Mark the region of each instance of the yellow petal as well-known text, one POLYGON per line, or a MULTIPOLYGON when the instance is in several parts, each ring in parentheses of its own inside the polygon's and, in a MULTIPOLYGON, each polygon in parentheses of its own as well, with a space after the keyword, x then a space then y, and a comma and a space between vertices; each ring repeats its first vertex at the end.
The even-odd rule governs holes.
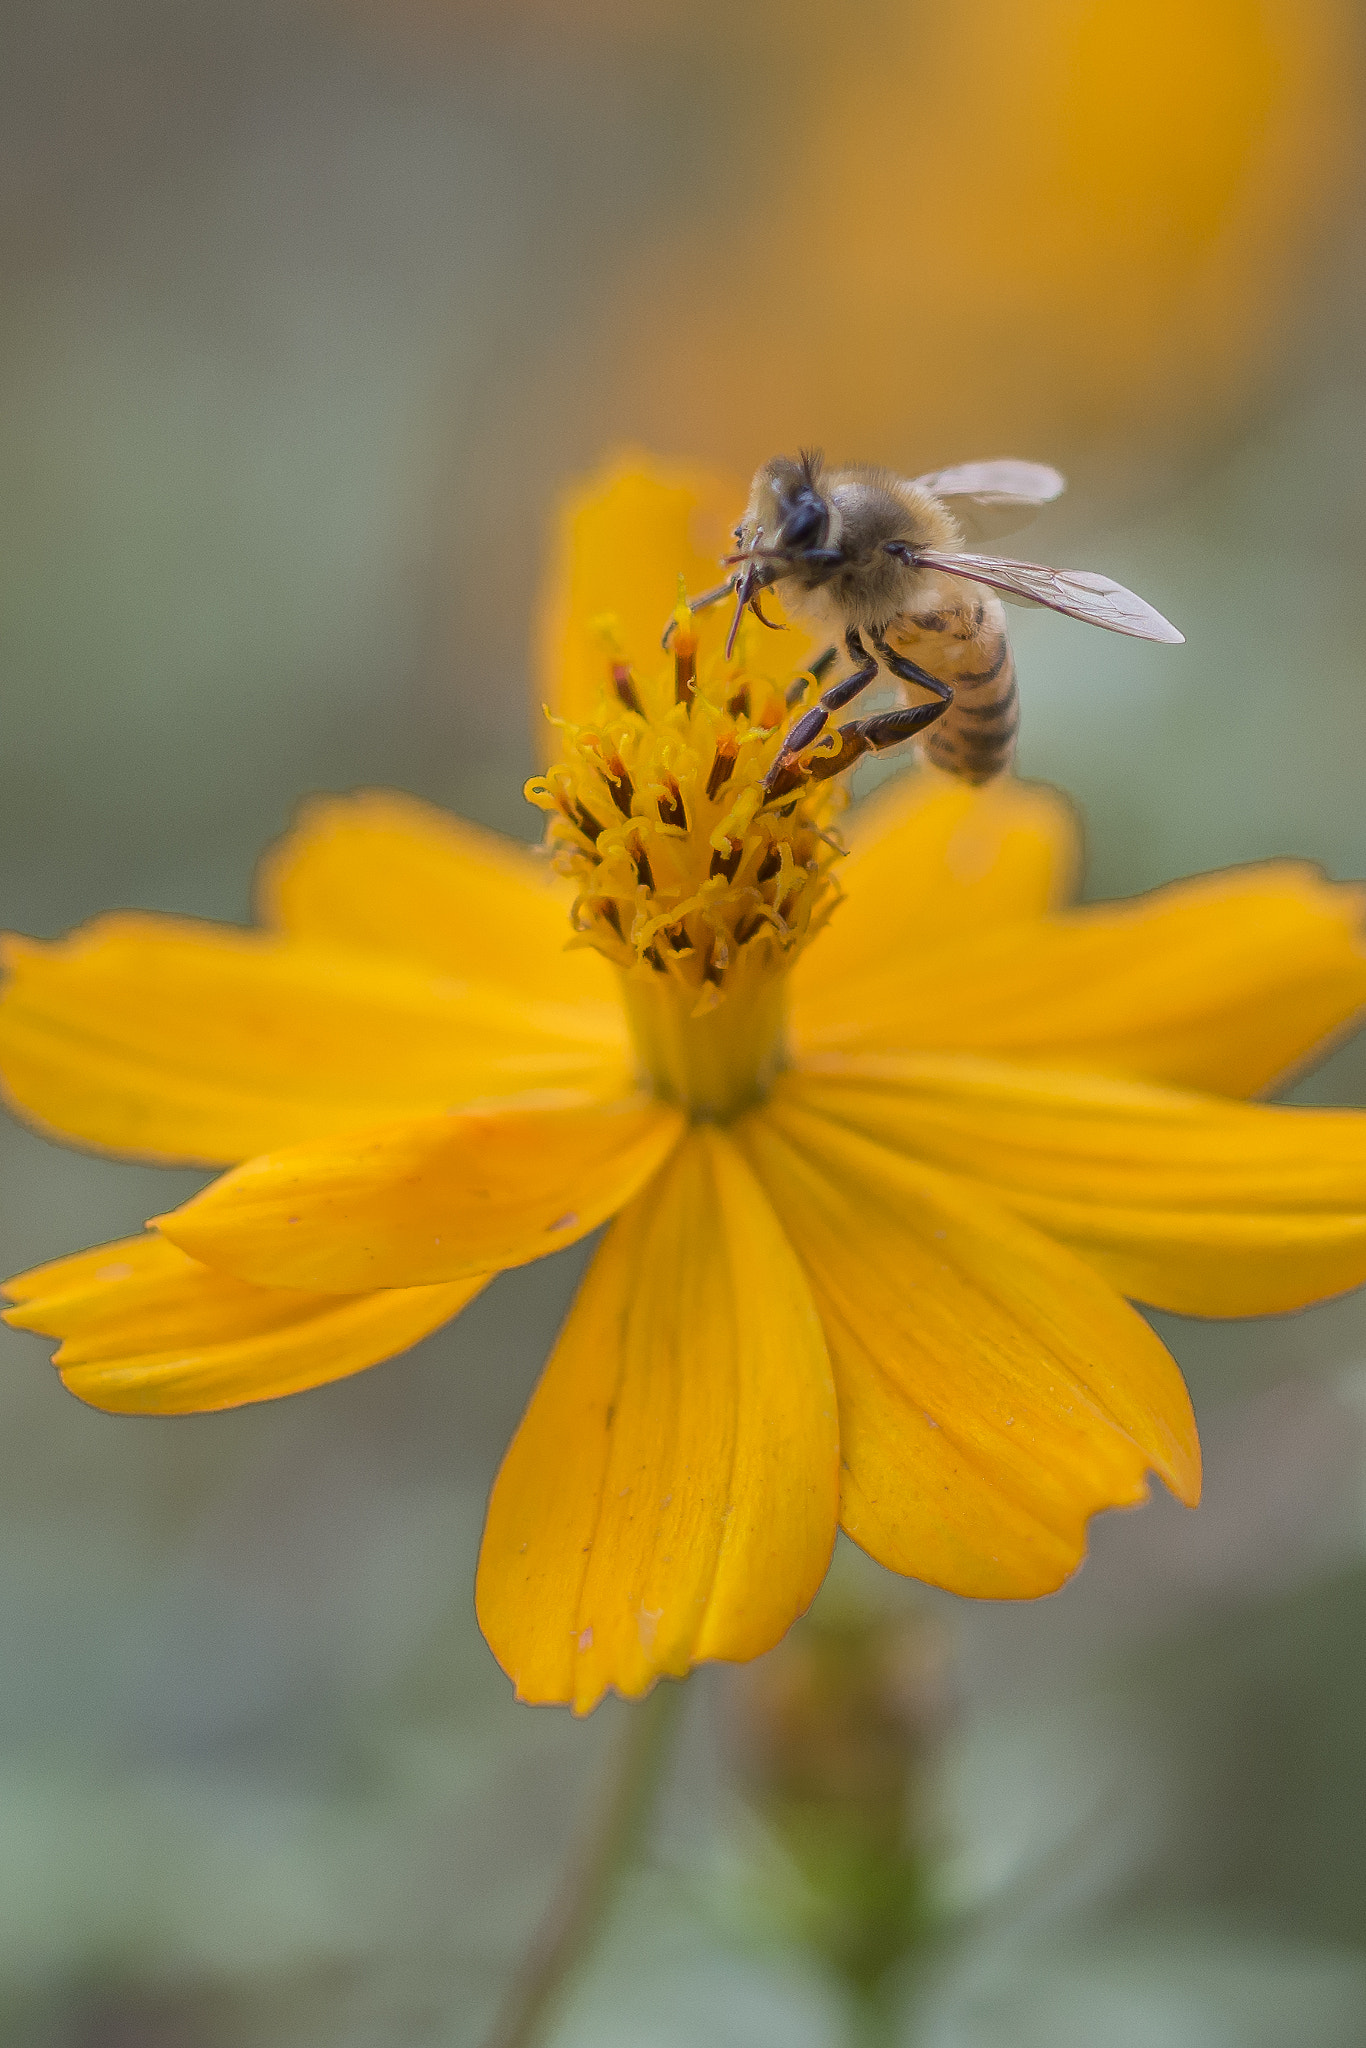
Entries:
POLYGON ((834 1057, 788 1085, 805 1106, 902 1152, 988 1184, 994 1196, 1083 1254, 1126 1294, 1161 1308, 1201 1315, 1253 1315, 1298 1308, 1366 1281, 1366 1115, 1359 1112, 1266 1107, 1072 1072, 1025 1068, 963 1057, 834 1057))
POLYGON ((978 789, 924 767, 897 777, 852 813, 847 834, 851 855, 835 872, 846 899, 815 947, 800 958, 792 977, 794 1027, 800 1040, 846 1020, 845 991, 863 976, 877 976, 963 938, 1041 915, 1071 898, 1081 858, 1076 817, 1060 792, 1008 776, 978 789))
POLYGON ((115 914, 50 945, 12 937, 3 944, 8 976, 0 1004, 0 1074, 9 1104, 56 1136, 165 1161, 231 1162, 280 1145, 501 1092, 532 1087, 620 1087, 627 1069, 623 1025, 612 1013, 552 1002, 532 1003, 487 985, 436 976, 415 965, 294 943, 268 935, 167 918, 115 914))
MULTIPOLYGON (((562 506, 538 628, 539 702, 533 707, 537 743, 547 760, 554 757, 554 732, 541 714, 542 701, 557 715, 578 723, 591 722, 610 672, 599 621, 610 616, 624 657, 640 673, 649 677, 663 664, 660 637, 677 603, 680 574, 692 596, 715 586, 727 574, 719 559, 733 545, 729 532, 743 510, 747 494, 741 481, 703 472, 665 469, 641 454, 625 453, 567 497, 562 506)), ((699 626, 712 639, 724 636, 727 606, 699 615, 699 626)))
POLYGON ((805 1108, 796 1090, 782 1090, 736 1129, 808 1273, 831 1351, 840 1406, 843 1527, 885 1565, 960 1593, 989 1598, 1030 1597, 1056 1589, 1081 1560, 1091 1513, 1144 1500, 1149 1467, 1189 1503, 1199 1495, 1199 1453, 1190 1403, 1175 1364, 1137 1312, 1075 1254, 1045 1237, 970 1183, 903 1157, 805 1108))
POLYGON ((197 1264, 161 1237, 150 1235, 107 1245, 40 1267, 6 1283, 0 1291, 18 1304, 4 1315, 13 1326, 62 1340, 53 1360, 70 1392, 97 1408, 123 1413, 178 1414, 216 1410, 286 1395, 342 1378, 399 1354, 458 1313, 486 1282, 487 1275, 439 1287, 394 1290, 348 1297, 255 1288, 197 1264))
POLYGON ((595 1259, 494 1487, 478 1574, 477 1607, 483 1633, 523 1699, 591 1709, 610 1687, 631 1698, 702 1660, 751 1658, 771 1646, 811 1600, 826 1569, 835 1529, 838 1452, 834 1397, 825 1345, 800 1268, 757 1184, 725 1134, 702 1127, 691 1134, 657 1184, 620 1217, 595 1259))
POLYGON ((358 1293, 372 1288, 426 1285, 529 1262, 588 1234, 625 1204, 658 1170, 684 1129, 679 1111, 639 1094, 616 1102, 583 1097, 509 1099, 492 1107, 400 1121, 254 1158, 217 1181, 176 1212, 155 1220, 166 1236, 193 1257, 259 1285, 358 1293))
POLYGON ((290 834, 265 857, 257 877, 262 921, 298 939, 321 945, 392 955, 458 980, 485 983, 536 1001, 599 1006, 609 1033, 620 1006, 614 975, 602 957, 586 948, 569 949, 572 889, 558 879, 543 856, 410 797, 385 790, 309 801, 290 834))
MULTIPOLYGON (((1328 883, 1309 865, 1280 861, 1177 883, 1130 902, 1095 906, 993 931, 925 960, 901 953, 848 989, 833 988, 801 1016, 800 1042, 806 1051, 958 1051, 1007 1055, 1038 1063, 1073 1066, 1238 1096, 1264 1091, 1350 1026, 1366 1006, 1366 946, 1362 941, 1363 891, 1328 883)), ((934 887, 934 876, 907 876, 906 887, 934 887)))

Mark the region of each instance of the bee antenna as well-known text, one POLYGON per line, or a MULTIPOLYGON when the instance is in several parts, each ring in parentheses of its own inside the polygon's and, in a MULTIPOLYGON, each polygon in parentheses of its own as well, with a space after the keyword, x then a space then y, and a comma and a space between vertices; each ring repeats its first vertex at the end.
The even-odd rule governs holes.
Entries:
POLYGON ((810 487, 816 488, 823 463, 823 452, 818 449, 799 449, 798 461, 805 480, 810 487))

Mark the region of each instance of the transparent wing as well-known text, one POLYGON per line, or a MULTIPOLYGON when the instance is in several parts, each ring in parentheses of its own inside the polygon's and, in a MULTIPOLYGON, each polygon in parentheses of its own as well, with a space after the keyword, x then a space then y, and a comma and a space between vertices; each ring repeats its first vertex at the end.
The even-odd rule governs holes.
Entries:
POLYGON ((1050 466, 1012 459, 957 465, 918 477, 914 482, 948 503, 966 537, 972 540, 992 539, 1016 530, 1028 523, 1041 507, 1055 500, 1066 488, 1064 477, 1050 466))
POLYGON ((1043 565, 988 555, 916 550, 916 559, 925 565, 993 588, 1019 601, 1039 605, 1128 636, 1175 644, 1183 643, 1184 635, 1142 598, 1106 576, 1093 572, 1055 569, 1043 565))

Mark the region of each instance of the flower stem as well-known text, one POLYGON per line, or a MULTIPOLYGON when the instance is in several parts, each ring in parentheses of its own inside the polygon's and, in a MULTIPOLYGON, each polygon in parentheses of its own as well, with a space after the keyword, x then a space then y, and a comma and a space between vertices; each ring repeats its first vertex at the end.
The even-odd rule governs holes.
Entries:
POLYGON ((662 1681, 642 1703, 632 1706, 598 1811, 520 1965, 484 2048, 530 2048, 539 2038, 553 2008, 593 1944, 613 1904, 620 1883, 649 1827, 656 1793, 682 1703, 683 1685, 662 1681))

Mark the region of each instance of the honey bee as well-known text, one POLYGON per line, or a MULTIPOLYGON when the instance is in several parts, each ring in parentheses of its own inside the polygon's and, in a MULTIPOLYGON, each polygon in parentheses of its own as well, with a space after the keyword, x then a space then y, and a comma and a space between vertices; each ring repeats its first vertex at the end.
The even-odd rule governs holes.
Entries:
MULTIPOLYGON (((964 539, 983 540, 1018 528, 1065 489, 1064 477, 1046 465, 1010 460, 966 464, 907 479, 869 465, 825 471, 819 453, 771 459, 756 472, 726 581, 689 602, 694 611, 733 595, 736 604, 726 648, 729 655, 746 608, 765 625, 761 594, 772 587, 789 615, 842 640, 853 667, 795 721, 769 773, 768 797, 782 796, 803 777, 838 773, 860 757, 933 729, 925 749, 935 765, 972 783, 987 782, 1010 766, 1018 724, 1016 673, 1000 598, 1045 607, 1128 636, 1179 644, 1184 636, 1150 605, 1106 576, 965 550, 964 539), (803 771, 795 760, 823 734, 830 719, 872 684, 880 671, 929 695, 839 727, 840 747, 812 756, 803 771)), ((838 653, 833 645, 812 666, 818 681, 833 667, 838 653)))

